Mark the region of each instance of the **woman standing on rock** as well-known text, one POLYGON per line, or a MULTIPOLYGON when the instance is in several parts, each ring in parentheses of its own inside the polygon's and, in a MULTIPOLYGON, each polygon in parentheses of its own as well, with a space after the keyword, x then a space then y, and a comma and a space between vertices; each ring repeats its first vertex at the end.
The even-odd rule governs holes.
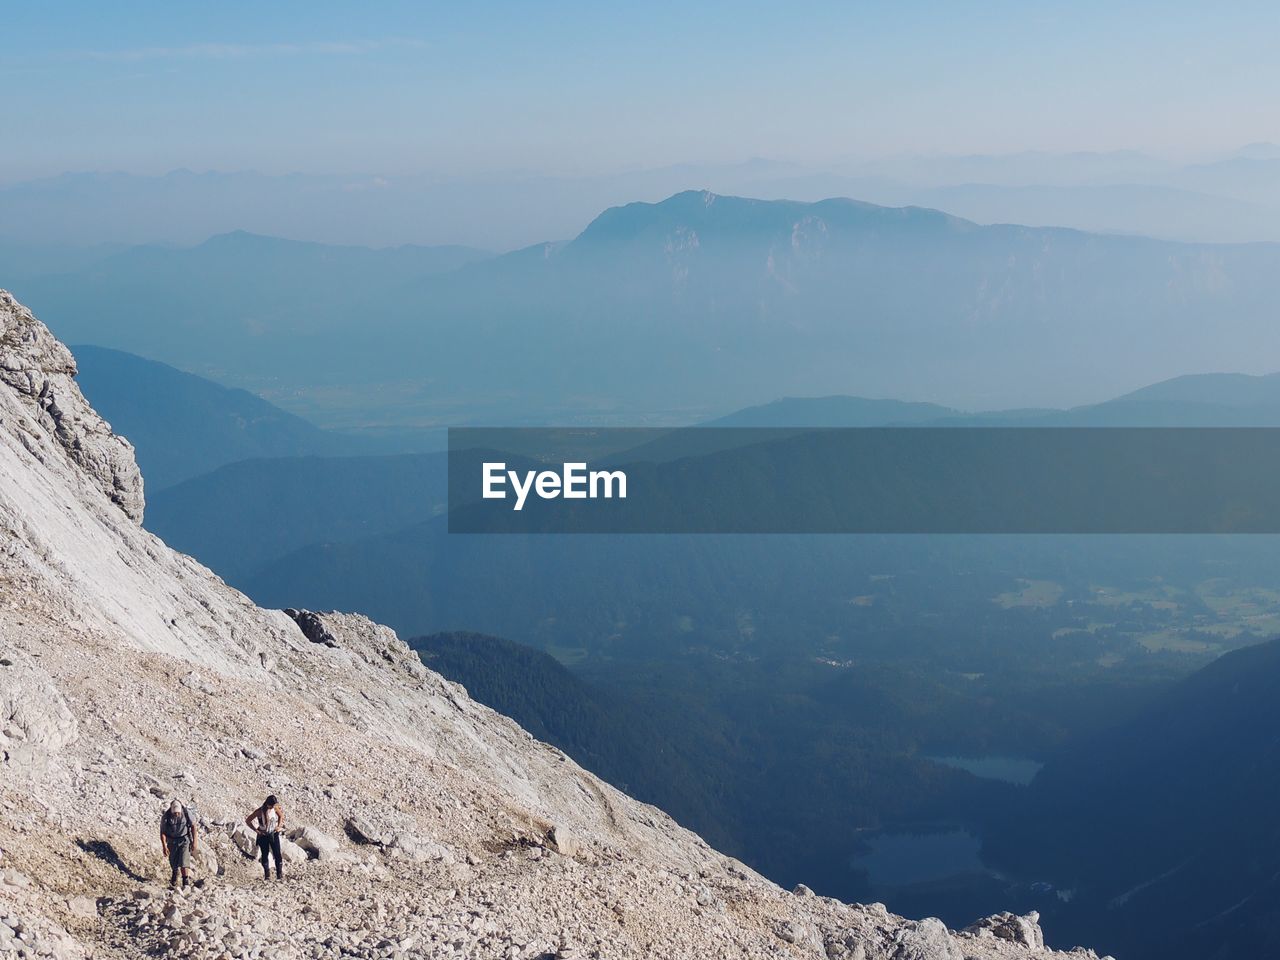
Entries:
POLYGON ((196 851, 196 830, 193 820, 184 806, 175 797, 161 819, 160 829, 163 852, 167 855, 172 870, 170 886, 176 886, 179 874, 181 873, 183 887, 187 886, 189 881, 188 872, 191 862, 191 857, 196 851))
POLYGON ((270 859, 274 859, 277 879, 283 879, 282 864, 281 837, 285 819, 283 810, 276 796, 272 794, 267 797, 264 803, 246 818, 246 824, 257 832, 257 844, 259 848, 264 872, 264 879, 270 880, 270 859))

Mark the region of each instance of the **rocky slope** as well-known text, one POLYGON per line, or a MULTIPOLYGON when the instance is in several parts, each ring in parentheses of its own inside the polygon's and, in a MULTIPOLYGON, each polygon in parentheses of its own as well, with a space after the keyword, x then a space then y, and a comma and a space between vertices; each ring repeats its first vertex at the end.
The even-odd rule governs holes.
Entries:
POLYGON ((817 957, 887 960, 1092 956, 1046 950, 1034 917, 1000 916, 955 934, 936 921, 910 922, 873 906, 847 905, 800 890, 787 893, 713 850, 662 814, 623 795, 427 669, 391 631, 358 616, 265 611, 139 527, 143 488, 130 449, 79 395, 71 354, 22 306, 0 291, 0 851, 0 957, 327 957, 817 957), (281 795, 293 829, 286 882, 264 882, 236 825, 269 789, 281 795), (196 889, 167 892, 156 827, 162 804, 173 795, 191 805, 202 830, 196 889))

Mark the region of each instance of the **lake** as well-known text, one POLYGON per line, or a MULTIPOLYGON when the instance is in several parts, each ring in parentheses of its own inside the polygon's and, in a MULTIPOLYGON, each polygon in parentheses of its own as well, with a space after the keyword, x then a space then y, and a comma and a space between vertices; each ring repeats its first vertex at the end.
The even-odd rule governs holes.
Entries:
POLYGON ((928 756, 923 758, 933 762, 967 771, 979 777, 1020 785, 1028 785, 1043 766, 1040 762, 1025 758, 993 755, 973 758, 946 756, 928 756))
POLYGON ((979 856, 980 838, 966 830, 957 828, 925 833, 891 831, 877 834, 868 838, 869 853, 853 858, 852 865, 867 872, 871 884, 877 888, 896 887, 942 879, 960 874, 987 872, 979 856))

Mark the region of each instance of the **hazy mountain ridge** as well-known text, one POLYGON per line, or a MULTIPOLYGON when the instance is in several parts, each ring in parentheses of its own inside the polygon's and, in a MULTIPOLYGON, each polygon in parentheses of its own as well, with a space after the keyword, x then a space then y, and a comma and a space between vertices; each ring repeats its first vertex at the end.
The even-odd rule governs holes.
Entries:
POLYGON ((325 430, 245 390, 223 386, 208 379, 130 353, 87 345, 74 348, 79 362, 79 382, 84 393, 121 434, 135 439, 140 461, 156 492, 237 461, 266 457, 377 455, 439 448, 444 439, 428 431, 404 431, 390 435, 348 433, 325 430))
POLYGON ((574 239, 484 260, 425 264, 420 253, 305 247, 302 267, 280 254, 225 256, 220 243, 256 249, 263 241, 238 238, 178 251, 149 248, 83 264, 75 273, 27 277, 28 296, 65 336, 130 350, 249 387, 325 423, 443 423, 460 408, 502 423, 532 416, 643 417, 650 423, 707 418, 717 410, 757 403, 765 396, 858 393, 909 395, 970 409, 1088 402, 1195 368, 1252 369, 1278 337, 1268 311, 1280 293, 1280 245, 1183 244, 1054 228, 981 225, 923 208, 887 208, 848 200, 762 201, 689 190, 653 204, 635 203, 603 212, 574 239))
POLYGON ((346 328, 370 290, 397 289, 419 278, 483 259, 488 254, 463 248, 400 247, 380 250, 290 241, 236 231, 190 247, 155 245, 134 247, 91 259, 72 272, 29 267, 29 272, 15 277, 0 250, 0 270, 56 323, 64 340, 87 342, 166 360, 182 359, 180 366, 218 375, 230 370, 262 370, 255 357, 266 351, 287 371, 305 367, 318 377, 327 369, 316 361, 320 341, 346 328))
POLYGON ((390 533, 445 511, 445 453, 389 456, 303 457, 278 456, 237 461, 151 494, 146 527, 180 550, 197 554, 233 584, 281 556, 317 543, 358 539, 390 533))
POLYGON ((699 425, 714 427, 838 427, 881 426, 936 421, 960 415, 959 411, 933 404, 887 399, 872 399, 850 396, 788 397, 730 413, 699 425))
MULTIPOLYGON (((1280 247, 1209 247, 1094 235, 1052 228, 982 227, 933 211, 881 208, 842 200, 805 204, 755 201, 688 191, 657 204, 633 204, 603 214, 576 239, 538 260, 544 268, 522 287, 503 288, 502 259, 476 271, 501 292, 468 289, 454 275, 436 290, 465 320, 520 346, 519 355, 555 365, 556 330, 579 337, 579 354, 601 360, 614 381, 661 369, 670 395, 689 402, 692 382, 721 383, 737 398, 745 381, 790 387, 783 373, 803 350, 810 391, 850 378, 879 388, 887 364, 899 391, 938 393, 942 385, 984 379, 1009 385, 1018 378, 1034 397, 1027 374, 1093 366, 1095 372, 1124 358, 1128 377, 1154 376, 1160 363, 1133 357, 1118 337, 1156 334, 1181 365, 1192 362, 1190 343, 1201 343, 1196 361, 1226 353, 1221 335, 1207 347, 1208 319, 1229 311, 1234 323, 1258 337, 1265 263, 1280 257, 1280 247), (538 341, 503 319, 517 294, 539 333, 538 341), (560 292, 570 290, 588 307, 569 305, 560 292), (990 367, 997 339, 1003 359, 999 371, 990 367), (755 346, 747 356, 739 344, 747 336, 755 346), (641 329, 661 346, 637 339, 641 329)), ((500 381, 528 391, 527 373, 504 368, 500 381)), ((599 376, 579 364, 574 375, 585 390, 598 389, 599 376)))
POLYGON ((817 165, 758 159, 736 164, 687 164, 593 176, 501 175, 461 177, 295 174, 287 175, 179 170, 156 176, 78 172, 0 187, 0 222, 31 224, 27 242, 191 242, 234 229, 326 241, 370 244, 462 242, 501 251, 574 234, 601 209, 633 200, 654 201, 695 185, 720 193, 808 201, 844 194, 891 206, 939 206, 976 221, 1067 225, 1087 230, 1150 235, 1192 241, 1277 240, 1274 158, 1264 143, 1211 160, 1184 164, 1132 151, 1056 153, 1029 151, 999 155, 900 155, 817 165))
POLYGON ((255 456, 337 452, 342 442, 301 418, 293 416, 246 391, 223 387, 209 380, 129 353, 92 346, 76 346, 82 390, 123 435, 134 437, 141 450, 140 463, 158 490, 230 462, 255 456))

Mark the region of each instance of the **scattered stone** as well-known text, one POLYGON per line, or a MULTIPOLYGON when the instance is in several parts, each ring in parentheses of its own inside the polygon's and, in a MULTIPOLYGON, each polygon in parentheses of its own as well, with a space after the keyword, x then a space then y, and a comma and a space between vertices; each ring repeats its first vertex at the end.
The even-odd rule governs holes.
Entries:
POLYGON ((216 692, 216 688, 196 671, 189 673, 180 681, 183 686, 196 691, 207 696, 213 696, 216 692))

